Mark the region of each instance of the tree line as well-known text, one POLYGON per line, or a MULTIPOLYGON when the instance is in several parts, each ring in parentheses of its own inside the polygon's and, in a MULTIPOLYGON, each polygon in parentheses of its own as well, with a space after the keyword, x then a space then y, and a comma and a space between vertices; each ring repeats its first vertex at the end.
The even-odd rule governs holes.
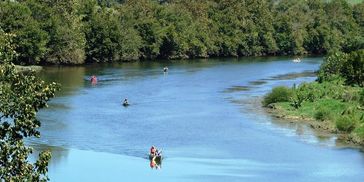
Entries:
POLYGON ((0 4, 0 37, 4 34, 14 34, 13 41, 19 54, 14 62, 18 64, 80 64, 94 62, 126 61, 141 59, 173 59, 224 56, 249 56, 323 54, 333 51, 342 51, 347 52, 364 48, 364 1, 353 5, 344 0, 298 0, 294 1, 288 0, 192 0, 188 1, 180 0, 61 0, 2 0, 0 4))

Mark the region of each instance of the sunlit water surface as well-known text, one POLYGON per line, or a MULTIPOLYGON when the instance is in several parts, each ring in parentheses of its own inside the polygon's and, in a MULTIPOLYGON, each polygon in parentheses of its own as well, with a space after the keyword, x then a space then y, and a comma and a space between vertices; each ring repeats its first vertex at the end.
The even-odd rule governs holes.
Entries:
POLYGON ((38 150, 50 149, 53 155, 49 171, 50 181, 269 181, 364 181, 364 163, 363 154, 357 149, 338 147, 334 136, 327 136, 315 133, 305 125, 277 120, 265 113, 259 103, 262 96, 275 86, 296 84, 315 80, 314 71, 318 69, 322 58, 304 58, 301 63, 293 63, 291 58, 277 57, 275 58, 247 58, 241 59, 203 60, 143 63, 132 63, 84 66, 80 67, 46 67, 40 75, 47 80, 62 83, 62 89, 50 103, 50 107, 41 111, 38 116, 42 123, 40 139, 33 139, 28 142, 38 150), (165 157, 160 170, 150 169, 147 157, 148 150, 152 144, 162 149, 165 157), (89 81, 90 75, 97 75, 98 83, 93 86, 89 81), (127 97, 131 105, 124 108, 120 102, 127 97), (169 66, 169 73, 163 73, 163 66, 169 66))

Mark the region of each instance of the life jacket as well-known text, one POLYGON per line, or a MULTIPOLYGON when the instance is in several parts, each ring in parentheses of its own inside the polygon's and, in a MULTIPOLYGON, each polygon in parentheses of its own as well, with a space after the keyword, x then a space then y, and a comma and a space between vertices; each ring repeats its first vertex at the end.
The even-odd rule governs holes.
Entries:
POLYGON ((151 160, 150 163, 150 167, 153 168, 156 166, 156 162, 153 160, 151 160))

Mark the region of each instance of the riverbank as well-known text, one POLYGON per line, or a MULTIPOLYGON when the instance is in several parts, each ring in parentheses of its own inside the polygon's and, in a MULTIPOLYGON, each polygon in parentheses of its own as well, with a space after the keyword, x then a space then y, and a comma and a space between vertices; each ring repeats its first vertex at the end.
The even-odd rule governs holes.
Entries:
POLYGON ((360 50, 349 53, 342 53, 338 52, 325 58, 319 69, 317 81, 309 83, 304 83, 297 86, 295 85, 291 88, 281 86, 273 88, 271 92, 264 97, 263 105, 277 111, 272 113, 280 113, 276 116, 283 118, 293 118, 313 121, 312 127, 326 130, 330 132, 340 134, 347 143, 354 143, 363 146, 364 142, 364 76, 363 68, 364 64, 364 50, 360 50))
MULTIPOLYGON (((346 109, 342 109, 342 107, 337 107, 337 109, 332 109, 338 105, 328 105, 324 108, 322 103, 329 101, 321 101, 323 100, 315 102, 307 102, 303 103, 301 107, 297 109, 292 106, 290 102, 280 102, 269 104, 266 108, 265 106, 265 111, 275 117, 292 123, 294 122, 303 123, 308 125, 314 130, 321 133, 332 134, 337 135, 337 139, 341 142, 350 145, 360 146, 364 146, 364 139, 361 135, 362 123, 361 121, 354 121, 359 123, 354 124, 351 129, 344 131, 340 129, 340 125, 339 121, 346 109), (332 114, 328 113, 323 113, 328 115, 330 116, 320 116, 323 109, 326 112, 331 109, 332 114), (342 110, 341 112, 338 110, 342 110)), ((351 105, 338 100, 335 102, 345 105, 351 105)), ((359 111, 357 115, 364 114, 359 111)), ((357 110, 361 110, 360 108, 357 110)))

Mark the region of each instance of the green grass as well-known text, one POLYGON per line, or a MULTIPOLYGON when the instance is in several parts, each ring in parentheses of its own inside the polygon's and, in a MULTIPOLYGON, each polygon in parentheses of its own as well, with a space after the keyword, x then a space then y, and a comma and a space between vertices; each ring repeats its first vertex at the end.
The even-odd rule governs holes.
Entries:
MULTIPOLYGON (((363 2, 363 0, 347 0, 348 3, 353 4, 357 4, 363 2)), ((329 2, 333 0, 328 0, 325 2, 329 2)))
POLYGON ((314 102, 303 102, 301 106, 297 110, 292 106, 290 102, 280 102, 275 104, 276 108, 281 112, 280 114, 288 116, 294 116, 300 118, 315 120, 318 122, 322 122, 323 120, 328 121, 328 125, 330 125, 334 128, 336 127, 338 130, 346 133, 358 138, 356 141, 363 142, 364 140, 364 120, 362 119, 364 116, 364 111, 357 108, 358 103, 354 102, 343 102, 339 100, 333 99, 321 99, 314 102))
POLYGON ((339 116, 345 109, 351 105, 352 104, 342 102, 338 100, 332 99, 321 99, 315 102, 303 102, 301 106, 297 109, 296 110, 293 106, 292 107, 290 102, 284 102, 278 103, 277 102, 276 107, 282 109, 285 115, 290 115, 294 116, 307 118, 314 119, 317 112, 318 111, 324 108, 327 112, 328 111, 330 116, 327 118, 334 118, 339 116))
POLYGON ((362 0, 348 0, 349 3, 354 4, 360 3, 364 1, 362 0))

